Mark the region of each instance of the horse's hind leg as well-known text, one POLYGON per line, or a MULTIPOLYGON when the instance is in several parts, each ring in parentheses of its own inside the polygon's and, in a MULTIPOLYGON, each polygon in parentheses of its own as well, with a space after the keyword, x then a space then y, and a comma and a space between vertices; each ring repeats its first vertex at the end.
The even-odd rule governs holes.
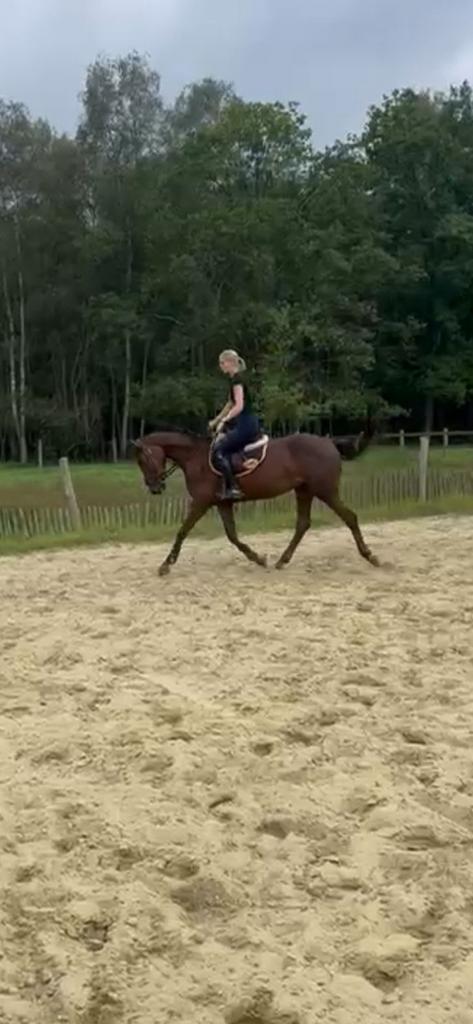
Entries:
POLYGON ((297 548, 305 534, 309 530, 311 523, 311 515, 312 495, 303 487, 296 490, 297 512, 297 517, 295 531, 293 536, 289 544, 281 556, 276 564, 276 569, 281 569, 290 562, 297 548))
POLYGON ((357 516, 352 510, 345 506, 337 492, 330 498, 324 498, 325 503, 338 515, 351 531, 360 555, 374 566, 379 566, 379 561, 371 552, 365 542, 360 529, 357 516))
POLYGON ((231 544, 235 546, 250 561, 262 567, 266 567, 267 563, 266 558, 259 555, 245 543, 240 540, 238 536, 234 516, 233 504, 226 503, 218 506, 218 510, 223 524, 226 535, 231 544))

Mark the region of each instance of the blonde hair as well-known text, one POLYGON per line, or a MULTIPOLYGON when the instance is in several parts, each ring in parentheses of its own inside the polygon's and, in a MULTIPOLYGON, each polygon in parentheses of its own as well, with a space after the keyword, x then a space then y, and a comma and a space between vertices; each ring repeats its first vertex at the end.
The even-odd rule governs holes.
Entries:
POLYGON ((228 360, 232 360, 237 364, 239 372, 242 372, 246 370, 246 363, 244 359, 240 356, 236 350, 227 349, 221 352, 219 358, 219 362, 228 360))

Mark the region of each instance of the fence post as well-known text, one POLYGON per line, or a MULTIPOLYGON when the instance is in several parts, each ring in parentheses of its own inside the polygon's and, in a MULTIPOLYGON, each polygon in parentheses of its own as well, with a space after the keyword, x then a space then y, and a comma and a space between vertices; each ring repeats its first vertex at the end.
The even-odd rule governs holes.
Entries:
POLYGON ((81 516, 74 488, 69 466, 69 462, 67 457, 63 457, 59 461, 60 474, 65 498, 69 513, 71 524, 74 530, 80 530, 81 526, 81 516))
POLYGON ((444 428, 443 431, 443 445, 444 449, 448 448, 449 442, 449 432, 448 428, 444 428))
POLYGON ((425 503, 427 498, 427 480, 429 453, 430 438, 429 435, 422 435, 420 438, 419 463, 419 500, 425 503))
POLYGON ((402 428, 399 433, 399 444, 401 448, 405 448, 405 432, 402 428))
POLYGON ((43 443, 42 438, 39 438, 38 441, 37 455, 38 459, 38 466, 39 468, 43 468, 43 443))

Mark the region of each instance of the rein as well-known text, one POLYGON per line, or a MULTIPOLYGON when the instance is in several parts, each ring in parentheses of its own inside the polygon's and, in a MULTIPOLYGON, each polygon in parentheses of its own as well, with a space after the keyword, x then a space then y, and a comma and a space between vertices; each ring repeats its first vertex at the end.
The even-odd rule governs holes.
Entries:
MULTIPOLYGON (((179 468, 176 462, 171 461, 171 465, 164 469, 164 470, 160 477, 160 481, 164 482, 179 468)), ((151 462, 152 465, 154 465, 154 459, 152 449, 148 446, 142 444, 142 450, 145 455, 146 459, 151 462)))
POLYGON ((171 476, 173 475, 173 474, 177 469, 178 468, 177 463, 171 461, 171 465, 167 468, 164 471, 161 477, 162 480, 165 481, 171 476))

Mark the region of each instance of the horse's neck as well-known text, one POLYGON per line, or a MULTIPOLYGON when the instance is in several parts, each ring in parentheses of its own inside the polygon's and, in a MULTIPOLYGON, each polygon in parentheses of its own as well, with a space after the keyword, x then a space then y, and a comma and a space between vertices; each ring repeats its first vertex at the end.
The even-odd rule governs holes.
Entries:
POLYGON ((155 435, 155 440, 163 449, 167 457, 177 464, 187 476, 193 464, 200 465, 200 457, 206 445, 205 439, 194 438, 184 434, 163 433, 155 435))

